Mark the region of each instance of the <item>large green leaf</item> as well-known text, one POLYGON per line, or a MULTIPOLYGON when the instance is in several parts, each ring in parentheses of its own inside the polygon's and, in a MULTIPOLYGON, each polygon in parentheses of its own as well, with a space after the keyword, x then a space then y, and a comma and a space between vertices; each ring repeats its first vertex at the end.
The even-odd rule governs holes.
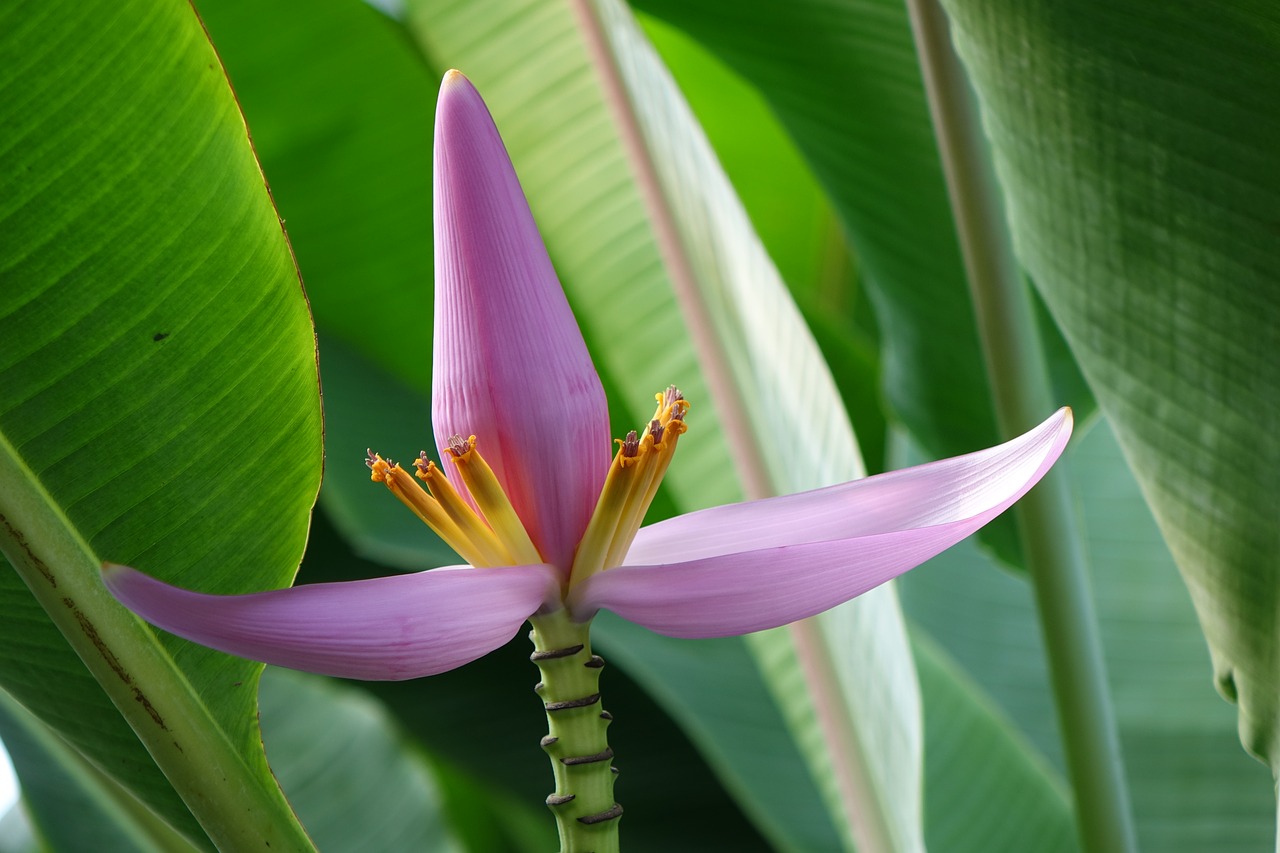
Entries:
POLYGON ((252 126, 255 143, 291 237, 318 324, 339 341, 356 342, 401 382, 424 392, 430 389, 431 271, 431 152, 434 105, 442 69, 426 67, 400 26, 360 0, 282 0, 267 6, 247 0, 219 0, 197 4, 252 126))
POLYGON ((278 850, 308 846, 266 766, 257 733, 255 686, 261 667, 154 634, 115 603, 98 580, 102 559, 128 563, 185 586, 224 592, 288 585, 301 555, 319 474, 320 416, 310 320, 290 254, 222 69, 190 7, 181 2, 116 3, 8 5, 0 14, 0 121, 7 128, 0 157, 0 217, 6 236, 0 251, 0 546, 16 571, 0 570, 0 681, 9 692, 194 840, 204 836, 151 759, 161 764, 212 838, 226 846, 269 840, 278 850))
MULTIPOLYGON (((1265 769, 1250 759, 1236 743, 1232 711, 1205 682, 1211 667, 1188 595, 1105 419, 1084 437, 1065 460, 1080 498, 1096 602, 1139 839, 1144 849, 1167 851, 1247 851, 1269 847, 1273 836, 1274 807, 1265 769)), ((902 582, 904 609, 937 642, 942 644, 1060 774, 1063 764, 1031 591, 1024 579, 1000 572, 976 549, 965 544, 902 582)), ((930 804, 954 811, 950 805, 929 800, 930 804)))
MULTIPOLYGON (((699 138, 683 119, 678 101, 652 81, 662 73, 648 68, 641 49, 624 44, 625 22, 607 12, 602 12, 645 139, 652 151, 661 185, 699 274, 702 299, 710 303, 720 342, 734 357, 739 392, 757 401, 786 400, 782 405, 765 405, 773 432, 756 425, 762 436, 773 435, 789 421, 784 413, 799 416, 789 432, 817 443, 813 457, 774 451, 787 459, 782 472, 772 471, 774 488, 791 491, 849 475, 848 451, 828 419, 832 396, 829 381, 811 366, 812 343, 792 325, 787 307, 774 301, 777 280, 753 252, 753 243, 734 230, 739 211, 722 194, 715 167, 688 137, 699 138), (789 399, 772 384, 778 380, 805 391, 803 403, 789 399)), ((887 809, 881 844, 907 849, 921 843, 906 826, 921 819, 912 796, 902 797, 900 785, 909 784, 915 771, 904 771, 918 734, 910 717, 919 701, 913 681, 908 690, 888 672, 904 675, 895 647, 896 607, 864 598, 851 607, 825 615, 819 622, 830 659, 819 680, 843 692, 844 712, 855 720, 854 735, 872 795, 861 807, 886 807, 877 797, 898 797, 887 809)), ((964 755, 952 750, 934 761, 931 790, 937 814, 975 814, 972 802, 997 803, 1006 798, 1013 779, 1030 821, 1011 826, 1000 808, 988 808, 968 826, 967 843, 1016 849, 1025 837, 1040 835, 1060 846, 1069 842, 1072 822, 1060 788, 1040 769, 1022 741, 986 719, 984 707, 932 659, 928 698, 936 710, 959 702, 956 718, 983 735, 990 767, 1007 771, 978 778, 964 755)), ((784 710, 789 696, 802 689, 791 670, 776 668, 777 654, 763 654, 766 675, 779 689, 784 710)), ((942 818, 930 821, 931 833, 959 844, 956 826, 942 818)), ((812 667, 813 648, 799 638, 800 663, 812 667)), ((814 731, 811 721, 796 731, 814 731)), ((859 844, 867 840, 854 829, 859 844)))
POLYGON ((1274 4, 1245 1, 1171 7, 1154 16, 1141 2, 1075 4, 1070 10, 1050 5, 950 2, 954 39, 976 87, 1006 198, 1017 253, 1044 295, 1106 412, 1183 574, 1211 647, 1218 687, 1239 706, 1241 738, 1248 749, 1280 772, 1280 575, 1275 572, 1280 545, 1280 358, 1280 296, 1275 273, 1280 261, 1275 212, 1280 202, 1280 115, 1277 111, 1280 17, 1274 4))
POLYGON ((815 176, 758 91, 692 38, 651 15, 636 16, 692 108, 758 234, 814 334, 849 411, 867 469, 871 474, 884 471, 885 416, 881 405, 877 331, 864 289, 858 285, 856 264, 845 241, 840 224, 815 176))

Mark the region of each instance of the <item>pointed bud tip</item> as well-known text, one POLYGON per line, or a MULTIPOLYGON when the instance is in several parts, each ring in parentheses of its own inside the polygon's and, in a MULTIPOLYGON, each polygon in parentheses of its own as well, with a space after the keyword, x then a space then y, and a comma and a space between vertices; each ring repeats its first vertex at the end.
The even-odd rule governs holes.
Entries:
POLYGON ((451 125, 468 124, 462 117, 481 110, 488 117, 487 107, 473 83, 461 72, 453 68, 443 76, 438 95, 436 113, 437 133, 437 148, 442 142, 438 134, 441 122, 451 125))
POLYGON ((469 79, 460 71, 456 69, 450 69, 444 75, 441 85, 441 91, 442 93, 448 89, 460 86, 469 89, 474 89, 474 86, 469 79))

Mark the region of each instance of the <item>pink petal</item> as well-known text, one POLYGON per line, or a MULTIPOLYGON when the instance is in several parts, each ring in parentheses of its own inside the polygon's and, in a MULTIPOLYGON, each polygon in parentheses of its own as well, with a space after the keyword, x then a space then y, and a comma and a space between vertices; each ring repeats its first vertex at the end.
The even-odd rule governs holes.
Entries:
POLYGON ((537 565, 478 570, 467 567, 449 567, 413 574, 349 582, 308 585, 244 595, 208 595, 171 586, 128 567, 107 564, 102 575, 109 590, 128 608, 159 628, 230 654, 290 668, 362 680, 401 680, 440 673, 472 661, 509 641, 544 601, 558 599, 558 586, 552 566, 537 565))
MULTIPOLYGON (((569 602, 577 618, 589 617, 602 607, 662 634, 688 638, 732 636, 779 626, 828 610, 907 571, 973 533, 1009 507, 1044 475, 1061 453, 1071 432, 1070 410, 1063 410, 1028 434, 993 449, 800 496, 764 501, 684 517, 720 525, 704 534, 692 523, 678 525, 690 542, 685 561, 651 565, 628 564, 591 577, 569 602), (842 527, 837 521, 841 514, 856 517, 842 527)), ((676 552, 677 542, 663 539, 661 547, 676 552)))
MULTIPOLYGON (((566 569, 591 514, 612 457, 607 408, 602 386, 546 251, 500 137, 479 94, 462 74, 452 70, 444 77, 437 108, 435 148, 435 261, 436 265, 433 418, 437 444, 444 444, 450 435, 477 435, 479 450, 494 469, 544 560, 566 569)), ((445 466, 454 481, 452 466, 446 453, 445 466)))
POLYGON ((626 564, 661 563, 781 546, 842 539, 950 523, 1016 499, 1015 488, 1029 488, 1060 454, 1072 432, 1072 412, 1064 407, 1031 431, 1002 445, 976 452, 813 491, 698 511, 646 527, 639 532, 625 560, 626 564))

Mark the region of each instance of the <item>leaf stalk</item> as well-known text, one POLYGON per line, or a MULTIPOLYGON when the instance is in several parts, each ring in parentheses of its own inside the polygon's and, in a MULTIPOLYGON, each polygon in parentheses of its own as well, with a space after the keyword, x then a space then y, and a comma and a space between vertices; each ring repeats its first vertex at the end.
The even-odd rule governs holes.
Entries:
POLYGON ((100 580, 101 562, 5 437, 0 434, 0 549, 132 728, 217 848, 227 850, 315 851, 312 844, 265 767, 251 768, 214 720, 196 692, 148 627, 122 606, 107 591, 100 580))
MULTIPOLYGON (((1030 427, 1051 407, 1047 370, 1029 295, 1011 244, 986 143, 962 65, 952 45, 947 17, 937 0, 907 0, 912 26, 989 374, 999 427, 1006 439, 1030 427)), ((1069 773, 1082 849, 1093 851, 1136 851, 1136 840, 1115 723, 1080 534, 1066 477, 1060 469, 1052 471, 1014 508, 1026 554, 1044 640, 1069 773)))

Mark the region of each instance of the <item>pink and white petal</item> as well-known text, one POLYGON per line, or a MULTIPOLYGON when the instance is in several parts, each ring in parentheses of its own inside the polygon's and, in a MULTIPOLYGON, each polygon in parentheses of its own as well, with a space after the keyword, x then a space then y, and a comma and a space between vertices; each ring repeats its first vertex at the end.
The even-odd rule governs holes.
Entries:
POLYGON ((963 539, 1000 513, 1009 502, 965 520, 918 529, 874 534, 857 538, 779 547, 660 565, 626 565, 591 576, 568 602, 576 619, 587 619, 603 608, 661 634, 685 639, 733 636, 781 626, 830 609, 900 575, 963 539))
POLYGON ((1070 408, 1063 408, 1034 429, 1004 444, 981 451, 808 492, 697 511, 641 529, 625 560, 626 565, 690 560, 782 546, 827 541, 948 524, 981 515, 994 507, 1006 507, 1038 481, 1064 450, 1073 426, 1070 408))
MULTIPOLYGON (((567 568, 592 512, 611 459, 607 405, 602 386, 495 125, 478 92, 462 74, 451 70, 444 78, 437 107, 434 175, 436 277, 433 391, 433 423, 438 446, 452 435, 477 435, 479 449, 499 477, 536 546, 546 561, 567 568)), ((448 454, 444 454, 446 471, 458 485, 448 454)))
POLYGON ((511 640, 527 618, 545 603, 559 599, 555 569, 540 564, 479 570, 463 566, 369 580, 308 585, 244 595, 209 595, 172 586, 128 567, 107 564, 102 571, 105 585, 125 606, 153 625, 198 643, 234 655, 294 669, 363 680, 404 680, 448 671, 478 658, 511 640))

